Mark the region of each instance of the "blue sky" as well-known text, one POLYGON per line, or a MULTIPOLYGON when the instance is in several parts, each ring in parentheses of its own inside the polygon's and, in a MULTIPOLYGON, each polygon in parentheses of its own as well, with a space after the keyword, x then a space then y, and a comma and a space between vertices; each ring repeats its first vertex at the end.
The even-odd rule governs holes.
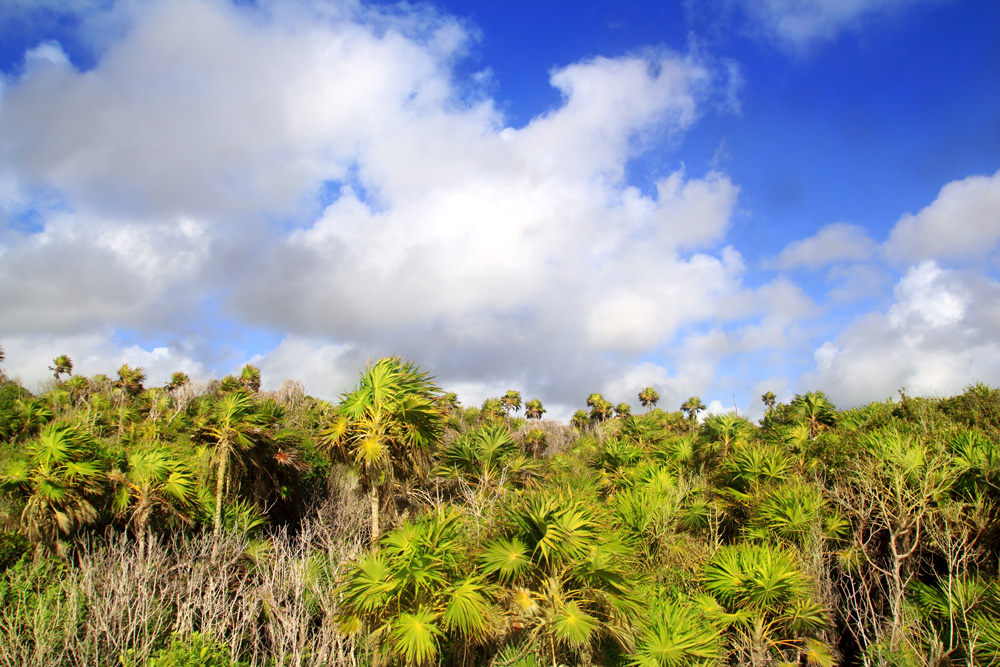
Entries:
POLYGON ((57 354, 69 354, 79 374, 110 373, 123 362, 144 367, 155 385, 182 369, 201 382, 256 363, 268 388, 295 377, 317 396, 333 398, 353 384, 365 359, 396 353, 412 358, 470 406, 514 387, 564 419, 594 391, 636 405, 640 388, 654 385, 668 410, 695 394, 718 410, 760 414, 759 396, 824 389, 842 408, 907 392, 948 396, 977 381, 1000 385, 1000 5, 982 0, 707 0, 703 2, 444 2, 403 5, 320 0, 229 2, 222 0, 6 0, 0 13, 0 337, 7 373, 37 387, 57 354))

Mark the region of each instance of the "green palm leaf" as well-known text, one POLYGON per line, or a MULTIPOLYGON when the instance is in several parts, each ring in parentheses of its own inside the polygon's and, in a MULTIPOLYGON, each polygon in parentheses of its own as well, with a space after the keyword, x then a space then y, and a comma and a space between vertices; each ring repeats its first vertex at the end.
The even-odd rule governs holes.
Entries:
POLYGON ((367 554, 355 563, 348 575, 342 589, 345 597, 344 603, 346 608, 353 614, 370 613, 382 607, 392 592, 396 589, 398 582, 393 576, 386 560, 378 554, 367 554))
POLYGON ((637 667, 683 667, 689 665, 707 664, 717 661, 720 657, 721 631, 709 622, 694 608, 675 604, 657 605, 651 625, 640 635, 631 664, 637 667))
POLYGON ((437 638, 443 635, 442 631, 434 624, 438 617, 430 611, 425 609, 420 609, 413 613, 405 613, 400 615, 391 634, 392 645, 395 653, 404 657, 408 665, 424 665, 434 659, 438 654, 437 638))
POLYGON ((574 648, 582 647, 590 641, 591 636, 598 624, 597 620, 580 609, 575 601, 570 601, 555 615, 554 624, 555 637, 564 644, 574 648))
POLYGON ((443 621, 446 630, 456 630, 462 635, 468 638, 479 640, 485 637, 490 631, 492 612, 489 601, 484 593, 486 588, 472 577, 457 583, 446 594, 446 599, 450 600, 444 610, 443 621))
POLYGON ((485 572, 489 574, 496 574, 502 583, 508 583, 514 580, 530 566, 527 547, 517 538, 507 540, 500 540, 489 545, 480 557, 485 572))

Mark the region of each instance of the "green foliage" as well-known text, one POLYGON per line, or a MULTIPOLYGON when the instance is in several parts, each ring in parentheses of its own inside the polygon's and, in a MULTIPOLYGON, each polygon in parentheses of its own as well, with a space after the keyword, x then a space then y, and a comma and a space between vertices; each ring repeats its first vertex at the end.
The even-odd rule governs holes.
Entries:
POLYGON ((0 572, 4 571, 16 564, 22 557, 30 553, 30 543, 25 536, 18 532, 0 532, 0 572))
POLYGON ((480 641, 491 634, 495 616, 490 603, 492 594, 489 586, 465 567, 467 556, 460 539, 461 528, 460 515, 454 511, 440 511, 403 525, 385 535, 379 545, 351 565, 341 589, 344 601, 340 624, 343 631, 351 633, 366 628, 386 651, 409 664, 423 664, 436 657, 445 638, 470 644, 480 641))
MULTIPOLYGON (((162 649, 153 657, 146 661, 143 667, 243 667, 246 663, 231 660, 229 649, 221 643, 209 636, 196 632, 186 635, 174 635, 171 639, 170 644, 162 649)), ((140 667, 139 663, 135 662, 130 655, 124 655, 121 661, 124 667, 140 667)))
POLYGON ((598 393, 592 393, 587 400, 587 405, 591 410, 589 416, 589 420, 594 423, 599 423, 604 421, 611 416, 614 409, 613 404, 598 393))
POLYGON ((647 622, 637 641, 635 652, 630 664, 636 667, 671 667, 706 666, 718 664, 722 656, 722 630, 704 612, 690 602, 673 601, 667 602, 656 600, 652 606, 647 622))
POLYGON ((76 427, 63 424, 49 424, 40 436, 26 446, 24 458, 9 463, 0 475, 0 491, 8 493, 14 504, 15 521, 30 541, 54 551, 62 545, 61 538, 70 536, 80 527, 97 519, 97 510, 93 504, 101 494, 104 475, 94 457, 95 444, 92 437, 76 427))
POLYGON ((544 408, 540 399, 535 398, 530 400, 525 403, 525 417, 528 419, 541 419, 546 410, 544 408))
POLYGON ((726 614, 719 616, 731 625, 732 632, 738 640, 749 645, 751 653, 758 655, 774 652, 780 656, 786 649, 802 650, 806 639, 817 639, 829 624, 827 612, 821 604, 812 598, 809 579, 801 569, 793 554, 785 550, 765 545, 739 544, 722 548, 706 566, 702 575, 705 588, 725 606, 726 614))
POLYGON ((647 408, 647 411, 652 410, 659 401, 660 396, 656 390, 652 387, 647 387, 639 392, 638 397, 642 406, 647 408))
POLYGON ((768 391, 760 427, 733 413, 697 418, 705 405, 695 396, 671 414, 655 408, 658 395, 648 386, 638 395, 646 413, 633 415, 593 394, 569 427, 538 421, 545 412, 538 398, 524 402, 516 390, 465 411, 410 362, 393 357, 369 364, 338 406, 307 397, 299 385, 263 393, 253 366, 198 395, 181 372, 162 388, 145 389, 141 369, 122 368, 116 383, 103 376, 68 378, 37 398, 7 379, 0 379, 0 510, 16 532, 0 534, 0 632, 0 663, 63 664, 65 654, 96 665, 108 656, 96 648, 88 605, 110 590, 81 583, 81 551, 110 544, 105 528, 126 528, 130 552, 170 592, 153 612, 185 633, 169 639, 162 625, 142 641, 124 633, 109 656, 137 664, 322 664, 349 658, 363 664, 621 665, 858 664, 992 664, 1000 655, 1000 599, 996 574, 1000 556, 1000 392, 980 384, 947 399, 901 398, 838 412, 822 392, 803 393, 784 406, 768 391), (177 555, 194 535, 213 547, 190 560, 227 570, 209 587, 197 565, 175 566, 177 555), (234 615, 224 623, 209 622, 207 595, 213 591, 234 615), (322 653, 312 645, 322 635, 343 653, 322 653), (50 549, 69 557, 62 563, 42 557, 50 549), (381 535, 379 512, 396 527, 381 535), (278 650, 280 642, 300 642, 294 651, 278 650))
POLYGON ((31 393, 15 382, 4 379, 0 375, 0 441, 13 438, 22 428, 22 421, 20 415, 20 403, 31 399, 31 393))

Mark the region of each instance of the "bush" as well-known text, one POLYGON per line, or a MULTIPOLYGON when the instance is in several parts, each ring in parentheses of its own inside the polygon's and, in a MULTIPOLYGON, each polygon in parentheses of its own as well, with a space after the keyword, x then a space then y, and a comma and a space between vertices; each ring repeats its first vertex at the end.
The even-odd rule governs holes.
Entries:
MULTIPOLYGON (((174 635, 169 645, 161 650, 146 663, 144 667, 238 667, 246 663, 232 661, 227 647, 210 637, 196 632, 185 636, 174 635)), ((125 656, 122 661, 125 667, 138 667, 138 663, 134 662, 130 656, 125 656)))
POLYGON ((3 572, 14 565, 26 554, 30 552, 30 543, 20 532, 4 532, 0 534, 0 572, 3 572))

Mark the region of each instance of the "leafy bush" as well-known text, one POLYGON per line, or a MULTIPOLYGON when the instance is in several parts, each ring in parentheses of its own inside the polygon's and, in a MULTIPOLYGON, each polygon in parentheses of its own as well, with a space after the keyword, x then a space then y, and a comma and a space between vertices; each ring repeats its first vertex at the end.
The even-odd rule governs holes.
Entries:
POLYGON ((6 571, 20 560, 22 556, 28 553, 30 549, 30 543, 20 532, 5 532, 0 534, 0 572, 6 571))
MULTIPOLYGON (((146 662, 144 667, 238 667, 245 664, 241 662, 233 662, 226 647, 211 637, 196 632, 185 636, 174 635, 169 645, 161 650, 146 662)), ((134 662, 130 656, 124 656, 122 662, 125 667, 138 667, 138 663, 134 662)))

